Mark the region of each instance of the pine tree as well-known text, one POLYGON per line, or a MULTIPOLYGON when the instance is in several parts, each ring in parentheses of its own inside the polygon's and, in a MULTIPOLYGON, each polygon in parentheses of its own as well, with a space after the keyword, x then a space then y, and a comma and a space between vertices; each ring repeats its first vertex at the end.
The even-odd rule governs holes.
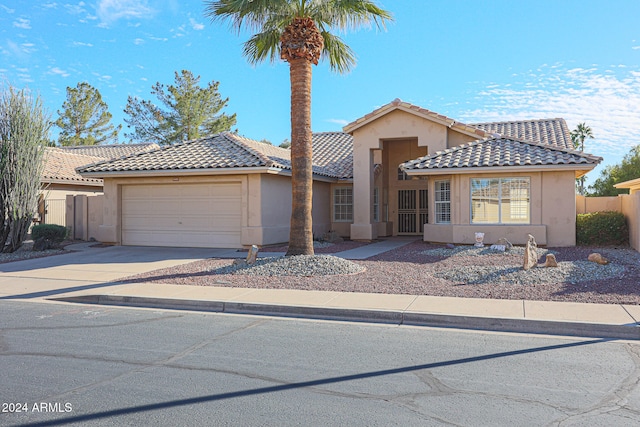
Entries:
POLYGON ((124 120, 133 131, 128 137, 143 142, 154 142, 162 144, 173 144, 229 130, 236 122, 236 114, 228 115, 219 112, 228 104, 228 98, 222 99, 218 91, 219 82, 210 82, 204 89, 199 86, 200 76, 194 77, 190 71, 182 70, 181 73, 175 72, 175 85, 165 86, 158 82, 152 88, 151 93, 157 97, 161 103, 162 107, 157 106, 153 102, 129 96, 127 105, 124 111, 129 117, 124 120))
POLYGON ((112 116, 108 111, 108 106, 102 99, 100 92, 88 83, 82 81, 75 88, 67 87, 67 98, 62 107, 63 111, 58 111, 59 117, 54 124, 61 129, 58 141, 61 146, 94 145, 106 143, 117 143, 118 135, 121 125, 116 128, 110 123, 112 116))

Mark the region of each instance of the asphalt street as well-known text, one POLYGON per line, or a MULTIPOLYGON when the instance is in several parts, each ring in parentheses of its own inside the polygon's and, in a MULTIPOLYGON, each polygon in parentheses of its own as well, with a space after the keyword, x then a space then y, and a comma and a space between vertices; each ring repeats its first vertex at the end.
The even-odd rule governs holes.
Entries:
POLYGON ((5 300, 0 302, 0 425, 166 426, 215 425, 267 426, 298 425, 421 425, 505 425, 572 425, 633 426, 640 424, 640 343, 600 339, 580 339, 400 326, 259 317, 5 300))

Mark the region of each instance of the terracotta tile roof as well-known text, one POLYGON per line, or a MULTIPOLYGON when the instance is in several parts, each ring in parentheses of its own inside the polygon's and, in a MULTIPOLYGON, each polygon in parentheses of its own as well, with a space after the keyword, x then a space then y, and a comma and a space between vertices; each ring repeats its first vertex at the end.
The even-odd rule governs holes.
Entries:
POLYGON ((563 118, 556 118, 554 119, 528 120, 469 124, 480 129, 492 136, 498 134, 503 137, 525 140, 542 143, 561 148, 570 149, 574 149, 569 130, 563 118))
POLYGON ((66 183, 71 184, 78 183, 88 185, 95 185, 102 186, 103 179, 93 178, 87 178, 83 177, 76 172, 76 168, 105 160, 99 157, 77 154, 59 148, 47 147, 43 159, 44 165, 41 180, 42 183, 66 183))
POLYGON ((429 119, 455 129, 461 132, 473 135, 477 138, 483 138, 490 135, 480 128, 463 123, 435 112, 401 100, 397 98, 395 100, 352 122, 343 127, 343 130, 348 133, 351 133, 362 126, 394 110, 403 110, 429 119))
POLYGON ((509 138, 500 137, 487 140, 480 140, 445 150, 407 162, 401 165, 406 171, 427 170, 458 169, 465 168, 488 168, 508 166, 516 167, 541 166, 576 165, 584 165, 586 169, 591 169, 601 162, 602 158, 578 151, 558 148, 547 144, 542 144, 509 138))
POLYGON ((80 146, 59 147, 63 150, 73 153, 99 157, 103 159, 114 159, 142 152, 151 151, 160 147, 155 143, 141 143, 139 144, 122 144, 102 145, 80 146))
MULTIPOLYGON (((290 150, 259 142, 230 133, 226 132, 209 137, 164 147, 148 152, 135 154, 127 157, 100 163, 79 169, 79 173, 103 173, 133 171, 156 171, 243 168, 258 167, 266 167, 287 170, 291 170, 290 150)), ((335 164, 326 159, 323 163, 313 165, 314 174, 335 178, 340 178, 336 174, 344 164, 339 162, 335 164)), ((327 137, 327 141, 320 146, 327 145, 331 139, 327 137)), ((346 150, 342 147, 340 153, 346 150)))
POLYGON ((349 134, 342 132, 324 132, 313 134, 313 163, 324 168, 334 177, 342 179, 349 179, 353 178, 353 137, 349 134))

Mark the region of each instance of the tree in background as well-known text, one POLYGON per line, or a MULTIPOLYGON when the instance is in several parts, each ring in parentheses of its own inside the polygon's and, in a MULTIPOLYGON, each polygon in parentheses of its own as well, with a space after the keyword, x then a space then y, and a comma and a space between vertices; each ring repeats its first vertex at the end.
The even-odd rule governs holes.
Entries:
POLYGON ((614 196, 627 193, 628 189, 618 189, 614 187, 615 184, 638 178, 640 177, 640 144, 630 150, 624 157, 621 163, 617 165, 609 165, 602 170, 600 176, 593 184, 589 186, 590 191, 588 193, 589 196, 614 196))
POLYGON ((34 98, 24 90, 19 91, 10 86, 0 91, 0 219, 0 252, 13 252, 21 246, 26 237, 36 209, 40 187, 40 180, 43 164, 44 147, 48 144, 51 125, 50 116, 44 111, 40 98, 34 98))
POLYGON ((234 29, 240 31, 246 28, 257 32, 244 45, 244 54, 253 65, 269 59, 273 62, 279 58, 289 63, 291 91, 291 155, 292 177, 292 210, 289 243, 287 255, 313 255, 312 208, 312 151, 311 96, 312 64, 317 65, 321 56, 328 59, 332 70, 346 73, 355 63, 355 57, 351 49, 338 37, 331 33, 332 29, 345 30, 375 23, 379 28, 384 26, 385 21, 391 19, 391 14, 377 6, 372 0, 260 0, 252 1, 222 0, 214 1, 206 0, 206 13, 211 19, 228 21, 234 29))
POLYGON ((121 125, 116 128, 110 123, 112 116, 108 111, 108 106, 102 99, 100 92, 88 83, 82 82, 77 84, 76 88, 67 87, 67 98, 62 107, 63 111, 58 113, 59 117, 55 123, 61 130, 58 140, 59 144, 63 146, 94 145, 106 143, 117 143, 118 135, 121 125))
POLYGON ((229 130, 236 122, 236 113, 229 116, 220 112, 228 103, 228 98, 222 99, 218 91, 219 82, 210 82, 205 89, 199 86, 200 76, 194 77, 190 71, 184 70, 180 73, 175 72, 175 85, 168 86, 165 92, 165 86, 158 82, 152 88, 151 93, 157 97, 165 109, 154 104, 150 101, 129 96, 127 105, 124 111, 128 116, 125 120, 129 127, 134 129, 133 133, 126 135, 135 140, 143 142, 155 142, 161 144, 172 144, 194 139, 229 130))
MULTIPOLYGON (((576 128, 570 133, 573 144, 575 149, 582 151, 584 151, 584 143, 587 138, 593 139, 594 137, 592 131, 592 129, 583 122, 578 124, 576 128)), ((585 189, 584 187, 585 177, 583 176, 577 179, 577 190, 580 195, 585 195, 585 189)))

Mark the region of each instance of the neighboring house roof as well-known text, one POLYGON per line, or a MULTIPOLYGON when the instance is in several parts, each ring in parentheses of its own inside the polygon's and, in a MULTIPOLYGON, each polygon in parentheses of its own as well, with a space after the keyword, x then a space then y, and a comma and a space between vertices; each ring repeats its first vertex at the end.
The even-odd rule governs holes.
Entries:
POLYGON ((619 184, 614 184, 614 187, 620 189, 626 189, 635 190, 640 189, 640 178, 630 180, 618 183, 619 184))
POLYGON ((76 172, 76 168, 82 166, 104 160, 104 158, 72 153, 62 149, 51 147, 47 147, 43 158, 44 166, 40 181, 45 184, 50 184, 54 183, 61 184, 77 184, 99 186, 103 185, 102 179, 83 177, 76 172))
POLYGON ((532 141, 547 144, 561 148, 574 149, 569 130, 563 118, 556 118, 554 119, 529 120, 517 121, 496 122, 471 124, 469 125, 480 129, 491 135, 498 134, 503 137, 532 141))
POLYGON ((155 143, 140 143, 138 144, 123 144, 101 145, 73 146, 61 147, 61 149, 72 153, 99 157, 103 159, 114 159, 127 156, 137 153, 151 151, 160 147, 155 143))
POLYGON ((343 127, 343 131, 351 134, 357 129, 395 110, 401 110, 427 119, 439 123, 463 133, 474 136, 478 138, 489 136, 486 132, 476 127, 466 124, 424 108, 401 100, 397 98, 395 100, 352 122, 343 127))
MULTIPOLYGON (((77 170, 82 174, 102 175, 112 173, 152 171, 158 172, 163 171, 187 170, 194 171, 245 168, 270 168, 284 170, 291 170, 290 150, 248 139, 235 134, 225 132, 216 135, 165 147, 148 152, 135 154, 130 156, 83 167, 77 170)), ((340 178, 336 173, 336 167, 330 160, 322 164, 315 164, 312 169, 315 174, 333 178, 340 178)))
POLYGON ((454 168, 458 173, 465 169, 472 171, 485 168, 505 167, 530 168, 536 167, 573 166, 572 169, 589 171, 601 162, 603 158, 573 150, 560 148, 547 144, 538 143, 510 138, 499 137, 487 140, 481 140, 434 153, 402 164, 401 167, 410 174, 441 173, 451 173, 454 168))

